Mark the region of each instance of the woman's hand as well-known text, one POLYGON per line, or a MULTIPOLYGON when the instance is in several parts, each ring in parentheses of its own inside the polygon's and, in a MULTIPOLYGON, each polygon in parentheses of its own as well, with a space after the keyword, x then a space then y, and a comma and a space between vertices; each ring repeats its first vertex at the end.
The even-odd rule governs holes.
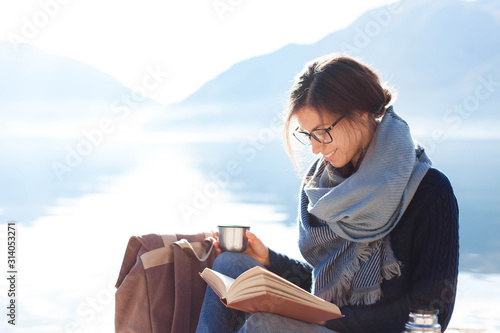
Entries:
MULTIPOLYGON (((251 232, 247 230, 245 236, 246 236, 248 245, 246 250, 242 253, 249 255, 266 267, 270 267, 269 254, 269 250, 257 236, 251 232)), ((214 247, 215 255, 217 256, 222 253, 222 249, 220 247, 218 239, 219 232, 215 231, 214 234, 214 238, 218 240, 213 243, 214 247)))
POLYGON ((247 249, 243 253, 249 255, 255 259, 263 265, 269 268, 271 265, 269 258, 269 250, 257 236, 251 232, 247 230, 246 235, 248 243, 247 249))
POLYGON ((222 251, 220 247, 218 239, 219 233, 218 231, 214 232, 214 236, 213 236, 216 240, 213 244, 214 247, 213 251, 215 251, 215 257, 216 257, 223 252, 222 251))

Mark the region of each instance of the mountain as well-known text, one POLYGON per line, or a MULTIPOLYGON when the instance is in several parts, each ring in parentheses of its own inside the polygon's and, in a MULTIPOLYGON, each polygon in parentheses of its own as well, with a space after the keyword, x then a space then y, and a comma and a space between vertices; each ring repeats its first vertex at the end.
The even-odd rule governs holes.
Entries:
POLYGON ((88 65, 72 59, 50 54, 30 45, 21 45, 17 54, 8 42, 0 42, 0 137, 0 183, 3 189, 0 193, 0 215, 3 221, 14 219, 20 222, 31 221, 46 212, 47 207, 53 206, 58 198, 78 197, 83 193, 94 192, 101 176, 119 174, 134 164, 130 148, 124 153, 116 149, 104 161, 95 153, 112 146, 106 141, 116 133, 107 133, 105 140, 95 139, 96 144, 89 146, 88 139, 83 132, 94 133, 94 138, 98 138, 95 130, 103 119, 109 119, 117 125, 112 128, 118 128, 127 121, 131 124, 133 116, 125 117, 145 108, 163 108, 160 104, 145 97, 136 107, 125 109, 121 96, 128 96, 131 100, 135 96, 132 91, 112 77, 88 65), (54 163, 64 164, 73 158, 73 167, 65 170, 63 182, 54 170, 54 163), (76 156, 78 149, 84 153, 76 156), (117 154, 121 154, 118 162, 117 154))
MULTIPOLYGON (((0 42, 0 103, 0 107, 4 109, 9 108, 12 112, 2 114, 3 119, 22 119, 28 117, 42 121, 50 121, 66 119, 83 119, 113 113, 110 103, 121 98, 123 94, 133 94, 130 90, 114 78, 88 65, 66 57, 52 55, 28 44, 19 45, 19 53, 7 42, 0 42)), ((160 104, 147 98, 141 102, 141 106, 160 106, 160 104)))
MULTIPOLYGON (((243 122, 261 125, 268 122, 271 117, 283 109, 294 76, 309 60, 331 52, 342 52, 359 57, 379 70, 382 77, 398 90, 397 111, 410 121, 426 126, 433 125, 449 127, 450 121, 446 120, 444 114, 456 104, 463 104, 466 110, 461 113, 447 114, 464 119, 471 117, 467 121, 484 129, 494 118, 500 98, 498 91, 500 79, 500 34, 494 33, 500 30, 500 4, 493 0, 467 1, 448 0, 440 1, 423 0, 419 1, 405 1, 372 10, 363 15, 347 28, 333 33, 313 45, 289 45, 273 53, 242 61, 204 85, 196 92, 183 101, 168 107, 169 112, 184 114, 186 118, 195 115, 201 124, 234 123, 243 122), (487 98, 479 99, 480 105, 476 106, 474 96, 476 90, 485 81, 491 85, 480 89, 490 93, 487 98)), ((159 128, 167 122, 157 122, 159 128)), ((182 119, 177 125, 182 126, 182 119)))
POLYGON ((49 54, 33 46, 26 44, 20 46, 20 50, 17 54, 8 42, 0 42, 0 70, 3 78, 0 82, 0 94, 2 103, 26 100, 47 102, 52 101, 79 101, 105 100, 124 91, 125 87, 112 77, 105 74, 90 66, 69 58, 49 54))

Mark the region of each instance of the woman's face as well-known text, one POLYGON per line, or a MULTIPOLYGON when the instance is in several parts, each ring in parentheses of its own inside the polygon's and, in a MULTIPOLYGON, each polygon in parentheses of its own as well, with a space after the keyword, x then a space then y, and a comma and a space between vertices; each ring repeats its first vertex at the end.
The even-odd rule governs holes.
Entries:
MULTIPOLYGON (((329 162, 335 167, 342 167, 352 161, 355 166, 362 150, 368 145, 374 133, 369 130, 367 113, 358 117, 360 121, 353 125, 347 118, 344 118, 334 126, 330 132, 333 141, 327 144, 321 143, 311 137, 311 147, 314 154, 320 153, 324 156, 325 160, 329 162)), ((327 129, 341 116, 322 113, 322 117, 314 109, 304 108, 297 113, 297 118, 300 130, 309 133, 316 129, 327 129)))

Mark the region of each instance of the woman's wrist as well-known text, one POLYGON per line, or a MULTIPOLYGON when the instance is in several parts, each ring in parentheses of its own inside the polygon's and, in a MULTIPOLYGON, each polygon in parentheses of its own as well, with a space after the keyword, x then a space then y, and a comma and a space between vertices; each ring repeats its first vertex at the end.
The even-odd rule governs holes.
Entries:
POLYGON ((267 256, 262 264, 267 268, 270 269, 272 265, 270 259, 269 248, 265 248, 267 249, 267 256))

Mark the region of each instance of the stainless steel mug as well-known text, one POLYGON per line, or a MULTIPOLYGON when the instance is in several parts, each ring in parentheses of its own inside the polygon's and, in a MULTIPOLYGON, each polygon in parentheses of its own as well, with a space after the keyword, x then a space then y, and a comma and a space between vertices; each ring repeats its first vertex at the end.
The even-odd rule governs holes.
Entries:
POLYGON ((418 306, 414 306, 410 308, 410 312, 408 321, 405 326, 405 330, 401 333, 441 333, 441 327, 438 321, 437 315, 439 312, 439 310, 428 307, 418 306))
POLYGON ((247 246, 247 239, 245 235, 245 231, 250 229, 250 226, 228 225, 218 225, 219 235, 219 244, 220 248, 224 251, 235 252, 242 252, 246 250, 247 246))

